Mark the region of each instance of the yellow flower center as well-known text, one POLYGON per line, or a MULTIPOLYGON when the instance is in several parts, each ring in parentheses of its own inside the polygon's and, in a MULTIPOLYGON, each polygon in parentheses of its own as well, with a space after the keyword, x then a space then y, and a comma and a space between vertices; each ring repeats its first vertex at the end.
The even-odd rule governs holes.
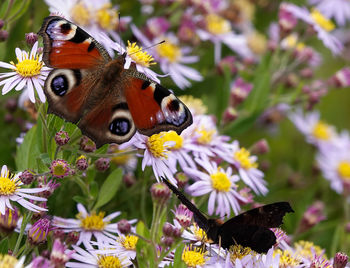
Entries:
POLYGON ((244 247, 240 245, 234 245, 229 248, 230 255, 230 259, 232 263, 235 263, 236 259, 241 259, 247 255, 251 254, 255 254, 255 252, 251 250, 252 249, 248 247, 244 247))
POLYGON ((197 224, 194 224, 192 230, 195 236, 198 241, 202 241, 207 242, 208 240, 207 235, 203 229, 199 228, 197 224))
POLYGON ((186 106, 190 108, 190 110, 197 114, 204 114, 207 112, 207 108, 204 104, 202 100, 198 98, 195 98, 191 95, 182 95, 184 96, 180 96, 181 101, 183 101, 186 105, 186 106))
POLYGON ((313 136, 318 139, 323 140, 327 140, 329 139, 331 135, 330 132, 329 125, 321 121, 319 121, 314 127, 312 131, 313 136))
POLYGON ((267 48, 267 44, 266 37, 262 34, 258 32, 254 32, 248 36, 247 42, 249 47, 254 53, 258 55, 262 55, 266 50, 267 48))
POLYGON ((82 26, 85 26, 89 24, 91 16, 90 15, 89 11, 86 7, 82 2, 78 2, 71 10, 71 16, 76 23, 82 26))
POLYGON ((9 171, 8 170, 4 177, 0 177, 0 195, 2 195, 9 196, 14 194, 17 188, 16 183, 17 182, 12 179, 14 175, 10 175, 9 171))
POLYGON ((175 145, 172 146, 171 149, 176 150, 181 149, 183 145, 183 138, 174 131, 169 131, 164 134, 164 140, 167 141, 171 141, 175 142, 175 145))
POLYGON ((254 162, 253 162, 249 159, 250 155, 250 152, 246 149, 243 146, 239 151, 235 152, 234 157, 234 159, 240 163, 241 167, 245 169, 256 168, 258 167, 258 164, 254 162))
POLYGON ((83 218, 79 213, 77 218, 80 219, 80 226, 86 230, 96 231, 100 231, 104 229, 105 227, 106 222, 103 221, 103 220, 105 213, 103 212, 99 212, 98 216, 95 212, 92 212, 91 215, 88 216, 84 218, 83 218))
POLYGON ((28 59, 28 56, 23 54, 23 55, 25 58, 21 61, 17 58, 18 63, 16 64, 15 65, 12 61, 11 64, 13 64, 16 68, 16 72, 23 77, 32 77, 40 74, 41 69, 44 63, 39 61, 39 56, 33 56, 32 58, 28 59))
POLYGON ((58 164, 53 166, 53 170, 52 174, 56 176, 64 176, 66 174, 67 170, 67 166, 62 164, 58 164))
POLYGON ((335 24, 330 20, 328 19, 321 13, 316 9, 312 9, 311 14, 311 16, 315 23, 316 23, 327 32, 331 31, 335 28, 335 24))
POLYGON ((314 244, 313 242, 301 240, 295 243, 294 244, 296 251, 297 254, 303 256, 303 257, 312 259, 315 254, 318 256, 322 254, 323 253, 322 248, 314 244))
POLYGON ((299 265, 300 265, 301 261, 302 260, 293 255, 290 251, 286 250, 283 251, 279 249, 278 249, 274 251, 273 255, 280 254, 279 267, 284 268, 291 267, 295 267, 299 265))
POLYGON ((111 8, 111 3, 106 3, 108 4, 103 5, 103 7, 96 12, 96 18, 99 25, 103 28, 107 30, 115 30, 118 23, 118 14, 116 10, 111 8))
POLYGON ((229 191, 231 186, 231 182, 226 174, 222 172, 218 171, 219 172, 210 175, 210 177, 212 181, 212 185, 215 190, 222 192, 227 192, 229 191))
POLYGON ((126 236, 127 237, 121 239, 121 241, 120 241, 123 246, 126 250, 134 250, 136 249, 136 245, 138 241, 138 237, 133 235, 130 235, 126 236))
POLYGON ((344 161, 340 162, 337 169, 338 173, 343 179, 350 180, 350 163, 347 161, 344 161))
POLYGON ((139 47, 136 43, 136 42, 131 43, 128 40, 127 53, 137 64, 147 67, 148 67, 157 63, 155 61, 154 63, 154 58, 149 54, 145 51, 142 50, 142 47, 139 47))
POLYGON ((182 259, 188 267, 195 267, 200 265, 204 265, 206 262, 206 257, 205 259, 206 252, 203 252, 202 249, 196 248, 186 247, 188 248, 185 248, 182 254, 182 259))
POLYGON ((181 49, 175 44, 170 41, 171 40, 166 40, 165 42, 157 46, 156 49, 160 57, 166 58, 171 62, 177 62, 182 55, 181 49))
POLYGON ((78 160, 82 159, 86 159, 86 156, 82 155, 81 155, 76 159, 78 160))
POLYGON ((221 17, 215 14, 210 14, 206 16, 206 22, 207 30, 211 33, 217 35, 223 34, 227 33, 231 31, 231 27, 229 21, 228 21, 221 17))
POLYGON ((159 158, 163 158, 167 159, 168 155, 168 151, 169 145, 166 145, 165 142, 166 142, 163 137, 163 133, 158 133, 160 134, 155 134, 148 138, 147 143, 147 147, 154 157, 159 158))
POLYGON ((114 256, 99 256, 98 263, 98 267, 101 268, 122 268, 122 265, 118 257, 114 256))
POLYGON ((200 137, 197 138, 197 142, 204 145, 207 144, 208 144, 212 141, 213 135, 217 132, 214 130, 210 130, 208 131, 203 128, 199 130, 196 132, 200 134, 200 137))
POLYGON ((5 268, 12 268, 16 267, 16 266, 18 262, 18 260, 14 257, 10 255, 7 254, 5 255, 0 254, 0 267, 5 268))

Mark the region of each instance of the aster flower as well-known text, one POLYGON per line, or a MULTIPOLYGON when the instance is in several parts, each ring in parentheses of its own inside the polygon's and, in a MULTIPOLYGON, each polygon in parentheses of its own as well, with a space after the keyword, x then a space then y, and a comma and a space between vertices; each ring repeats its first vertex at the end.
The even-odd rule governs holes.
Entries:
POLYGON ((75 23, 86 31, 103 45, 111 56, 114 56, 114 51, 108 46, 108 42, 99 34, 104 33, 110 35, 116 40, 121 40, 119 36, 116 32, 117 28, 124 30, 126 25, 131 21, 131 17, 120 17, 120 22, 118 16, 118 11, 116 7, 112 5, 111 1, 107 0, 98 1, 80 0, 44 0, 49 7, 49 12, 57 14, 75 23))
POLYGON ((95 250, 89 245, 86 250, 83 249, 74 245, 72 246, 75 251, 72 255, 72 260, 66 263, 66 267, 84 268, 103 267, 117 267, 115 268, 127 267, 132 264, 127 258, 122 256, 118 256, 114 254, 110 254, 102 255, 97 251, 95 250), (75 263, 73 260, 76 260, 75 263))
POLYGON ((169 33, 163 36, 159 36, 153 40, 149 40, 136 26, 132 25, 131 28, 134 34, 137 38, 145 47, 149 47, 162 41, 165 40, 165 42, 154 47, 149 49, 151 54, 155 57, 156 61, 159 62, 162 72, 170 75, 170 76, 174 82, 179 88, 183 89, 191 85, 188 79, 196 81, 201 81, 202 77, 200 73, 196 70, 187 66, 189 64, 197 62, 200 59, 196 56, 187 56, 186 54, 190 53, 191 49, 188 47, 180 48, 178 40, 174 34, 169 33))
POLYGON ((316 8, 323 14, 328 18, 334 18, 337 24, 341 26, 345 26, 346 22, 350 20, 350 2, 347 0, 308 0, 309 4, 314 5, 316 5, 316 8))
POLYGON ((326 47, 330 49, 334 54, 338 54, 342 51, 343 47, 342 43, 334 36, 330 33, 335 27, 333 23, 329 20, 321 13, 317 9, 313 9, 310 13, 305 7, 300 7, 293 4, 287 3, 282 3, 283 8, 287 10, 297 18, 303 21, 312 26, 316 33, 318 37, 323 43, 326 47))
POLYGON ((192 246, 187 246, 189 247, 185 247, 184 251, 183 251, 181 259, 187 266, 188 267, 202 267, 207 263, 210 258, 209 256, 208 258, 208 252, 204 251, 203 248, 199 248, 192 246))
MULTIPOLYGON (((122 213, 118 212, 115 212, 105 217, 105 213, 103 212, 98 213, 94 212, 89 213, 81 203, 77 205, 78 212, 77 219, 66 219, 59 217, 55 216, 53 220, 53 226, 60 228, 65 232, 70 232, 74 231, 80 233, 80 235, 77 245, 83 244, 87 249, 91 240, 93 236, 99 244, 114 237, 113 234, 119 234, 118 223, 110 223, 114 218, 118 217, 122 213)), ((137 220, 132 220, 128 222, 131 224, 137 220)))
POLYGON ((43 86, 50 69, 43 64, 42 58, 42 54, 38 55, 38 42, 35 42, 32 48, 30 53, 27 52, 18 48, 17 47, 15 51, 18 63, 10 62, 10 64, 5 62, 0 61, 0 67, 3 68, 10 69, 12 72, 2 73, 0 75, 0 86, 3 86, 2 91, 2 95, 6 94, 13 89, 19 91, 25 88, 28 92, 29 99, 35 104, 35 95, 34 88, 38 95, 41 102, 45 102, 46 100, 43 90, 43 86))
POLYGON ((115 41, 106 35, 104 34, 100 34, 100 37, 104 44, 108 44, 107 46, 117 52, 121 55, 126 54, 124 68, 128 70, 132 64, 138 72, 142 73, 148 77, 155 82, 160 83, 160 80, 157 78, 162 75, 160 75, 151 70, 149 67, 156 64, 156 62, 154 62, 154 58, 150 55, 134 42, 132 43, 128 40, 128 46, 125 48, 121 45, 119 41, 115 41))
POLYGON ((224 159, 228 162, 234 165, 237 169, 240 177, 245 184, 249 187, 256 193, 265 195, 268 191, 266 186, 267 182, 263 179, 264 173, 258 169, 257 158, 256 156, 250 155, 249 151, 243 147, 239 148, 239 143, 236 139, 227 147, 230 152, 229 154, 224 155, 224 159))
POLYGON ((37 245, 39 244, 47 241, 47 237, 49 233, 53 228, 51 225, 51 221, 47 218, 42 218, 37 221, 29 228, 28 232, 28 236, 29 242, 33 245, 37 245))
POLYGON ((235 183, 239 181, 239 177, 233 174, 231 167, 230 167, 225 170, 212 161, 196 158, 196 162, 207 172, 203 172, 197 169, 186 168, 184 172, 197 181, 188 187, 188 191, 194 196, 201 196, 210 193, 208 204, 208 211, 209 215, 213 214, 215 209, 215 214, 220 215, 220 217, 229 216, 231 215, 231 209, 233 209, 234 213, 238 214, 240 210, 240 205, 238 201, 245 201, 245 198, 241 196, 237 191, 238 186, 235 183))
MULTIPOLYGON (((24 266, 25 258, 25 256, 23 256, 19 259, 11 255, 7 254, 0 254, 0 267, 6 267, 21 268, 24 266)), ((28 268, 30 268, 29 266, 28 268)))
POLYGON ((218 63, 221 57, 221 47, 223 42, 227 46, 232 50, 244 58, 252 58, 253 54, 249 48, 246 37, 243 35, 234 33, 231 28, 230 22, 216 14, 211 13, 206 15, 203 19, 205 26, 203 29, 197 29, 196 32, 200 38, 200 39, 204 41, 209 40, 214 44, 215 56, 215 62, 218 63))
POLYGON ((42 202, 48 199, 40 197, 30 194, 36 194, 47 190, 47 188, 22 188, 23 184, 19 177, 22 173, 14 174, 10 174, 9 170, 8 170, 6 165, 3 165, 1 170, 0 181, 0 212, 2 215, 6 213, 6 208, 14 209, 9 201, 16 202, 22 206, 27 209, 35 212, 46 211, 47 209, 41 207, 27 200, 37 201, 42 202))
POLYGON ((176 179, 175 181, 174 175, 176 172, 176 166, 174 165, 175 161, 170 161, 167 159, 171 156, 170 148, 175 145, 175 142, 164 139, 164 132, 158 133, 160 134, 155 134, 149 137, 136 132, 134 136, 127 142, 121 145, 120 144, 120 149, 125 149, 132 145, 138 149, 144 150, 142 162, 142 170, 144 170, 146 166, 151 166, 154 174, 157 180, 159 180, 159 177, 165 176, 174 184, 176 184, 176 179))
POLYGON ((69 250, 68 250, 66 245, 61 242, 60 239, 55 239, 53 246, 51 251, 50 258, 51 263, 58 267, 64 266, 65 264, 71 257, 74 252, 75 251, 69 250))

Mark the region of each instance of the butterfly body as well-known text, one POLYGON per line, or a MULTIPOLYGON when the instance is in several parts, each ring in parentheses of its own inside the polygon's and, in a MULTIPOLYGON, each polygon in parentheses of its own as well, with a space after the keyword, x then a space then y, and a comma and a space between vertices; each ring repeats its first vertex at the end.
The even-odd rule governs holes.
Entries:
POLYGON ((266 253, 276 242, 276 238, 274 233, 268 228, 276 228, 283 224, 283 215, 289 212, 294 212, 289 203, 287 202, 278 202, 252 209, 230 219, 225 222, 219 219, 207 219, 194 204, 187 199, 178 189, 167 180, 164 177, 163 180, 167 185, 179 199, 189 210, 193 212, 194 220, 198 225, 202 229, 205 231, 210 242, 221 245, 223 248, 228 249, 233 245, 237 244, 245 247, 249 247, 253 250, 259 253, 266 253))
POLYGON ((48 101, 48 112, 53 113, 70 122, 76 123, 85 135, 95 141, 98 147, 106 143, 122 143, 128 141, 137 130, 142 134, 149 136, 160 131, 173 130, 179 133, 192 123, 192 117, 187 107, 168 90, 137 71, 133 63, 129 69, 124 69, 126 54, 120 55, 113 61, 104 48, 93 38, 87 33, 76 25, 60 17, 50 16, 45 19, 39 33, 44 38, 44 49, 43 60, 47 66, 54 68, 47 77, 44 87, 44 92, 48 101))

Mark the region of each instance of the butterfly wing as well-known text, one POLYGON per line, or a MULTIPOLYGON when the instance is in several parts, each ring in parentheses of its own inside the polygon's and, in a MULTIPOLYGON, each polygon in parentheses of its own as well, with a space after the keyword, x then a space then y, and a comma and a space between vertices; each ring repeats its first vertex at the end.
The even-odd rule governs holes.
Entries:
POLYGON ((163 181, 168 187, 178 198, 181 202, 183 204, 194 214, 194 219, 198 226, 204 230, 208 230, 209 226, 208 220, 193 203, 186 198, 176 187, 169 182, 166 178, 162 177, 163 181))
POLYGON ((136 127, 140 133, 148 136, 163 131, 174 130, 179 134, 188 126, 192 123, 192 116, 188 108, 170 91, 139 73, 134 72, 131 70, 128 75, 129 77, 129 81, 126 85, 124 91, 128 106, 136 127))
POLYGON ((49 105, 48 112, 53 113, 71 122, 75 123, 82 117, 85 104, 91 92, 97 85, 101 76, 102 68, 110 59, 108 54, 99 43, 88 34, 76 25, 58 16, 50 16, 45 19, 39 33, 44 38, 44 45, 43 60, 47 66, 55 68, 50 73, 45 81, 44 90, 49 105))
POLYGON ((260 253, 268 251, 276 241, 275 234, 268 228, 276 228, 283 224, 283 218, 286 213, 293 212, 293 210, 288 202, 277 202, 249 210, 227 221, 219 227, 218 234, 222 240, 222 247, 228 248, 236 243, 243 246, 247 246, 260 253))

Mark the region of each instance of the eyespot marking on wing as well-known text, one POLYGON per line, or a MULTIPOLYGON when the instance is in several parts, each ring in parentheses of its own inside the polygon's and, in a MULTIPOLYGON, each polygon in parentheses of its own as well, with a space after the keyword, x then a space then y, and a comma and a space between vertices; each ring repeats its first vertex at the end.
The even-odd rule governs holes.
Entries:
POLYGON ((176 126, 178 126, 182 124, 186 121, 187 117, 187 115, 184 107, 182 103, 172 94, 170 94, 170 95, 164 98, 163 99, 161 103, 161 108, 167 122, 172 124, 176 126))

